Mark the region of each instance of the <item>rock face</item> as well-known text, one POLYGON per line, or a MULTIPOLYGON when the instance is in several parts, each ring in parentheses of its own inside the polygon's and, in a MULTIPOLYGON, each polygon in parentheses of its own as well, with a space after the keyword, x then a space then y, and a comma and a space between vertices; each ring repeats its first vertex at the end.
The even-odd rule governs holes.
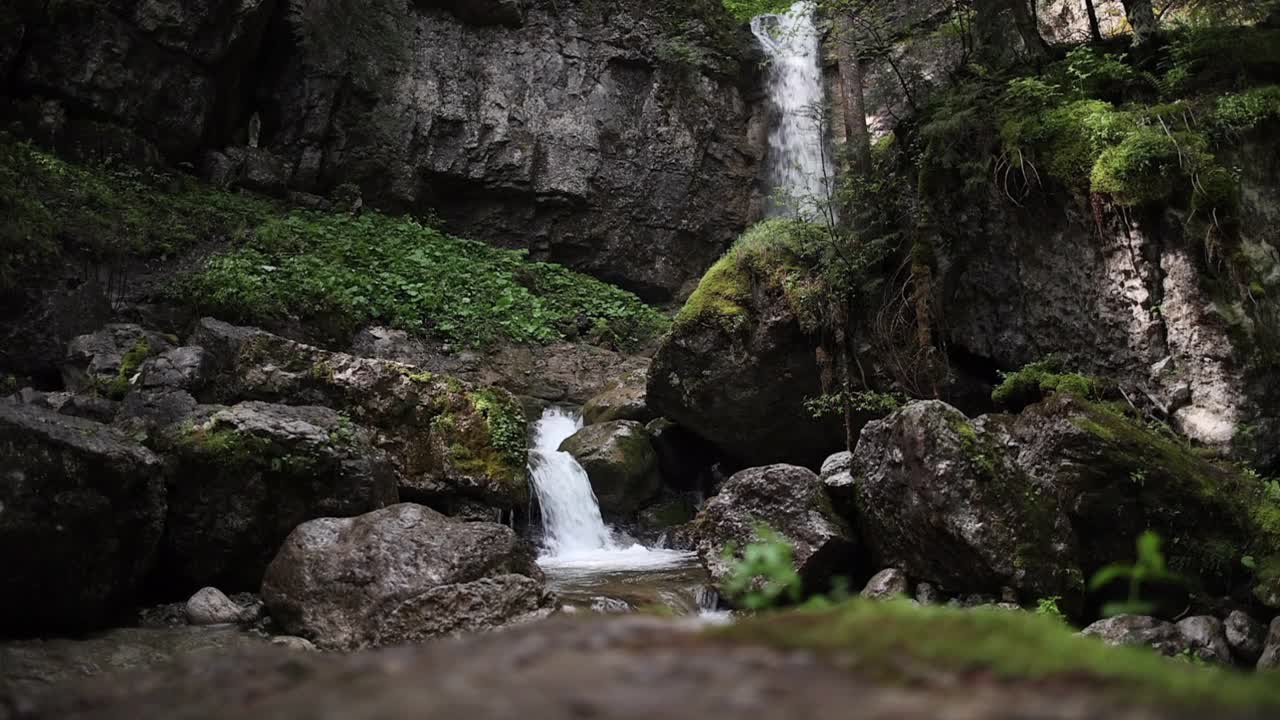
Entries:
POLYGON ((602 3, 535 3, 518 0, 316 3, 295 14, 296 3, 246 0, 228 8, 202 0, 171 0, 106 6, 89 0, 76 0, 55 9, 25 2, 13 23, 26 37, 0 45, 0 62, 9 92, 58 121, 31 122, 31 130, 67 146, 104 144, 103 124, 174 161, 198 161, 204 150, 228 148, 224 165, 239 184, 279 194, 287 188, 321 195, 342 184, 357 185, 368 202, 394 210, 437 211, 461 234, 530 250, 536 259, 564 262, 659 299, 671 297, 713 261, 747 223, 760 151, 749 132, 751 115, 739 77, 753 44, 716 4, 665 6, 609 0, 602 3), (663 61, 662 49, 676 42, 704 44, 704 59, 681 65, 663 61))
POLYGON ((630 421, 616 421, 587 426, 564 441, 559 450, 572 454, 586 471, 603 513, 623 516, 630 515, 656 496, 661 488, 658 459, 649 435, 642 424, 630 421))
POLYGON ((169 489, 168 521, 161 556, 166 580, 184 588, 212 584, 232 590, 256 590, 267 566, 286 537, 298 524, 316 517, 357 515, 396 503, 398 499, 394 474, 383 453, 371 447, 368 436, 329 408, 284 406, 248 401, 231 408, 213 411, 207 419, 190 421, 177 431, 170 453, 175 470, 169 489))
POLYGON ((214 412, 206 420, 189 420, 175 431, 171 453, 175 472, 169 486, 169 516, 161 551, 165 580, 183 588, 212 584, 235 591, 254 591, 262 581, 262 574, 291 530, 310 518, 359 515, 398 502, 396 479, 385 454, 370 446, 370 437, 327 407, 298 407, 247 402, 214 412))
POLYGON ((0 616, 0 636, 52 630, 81 630, 96 627, 129 605, 153 562, 165 515, 164 467, 154 454, 104 425, 32 407, 0 404, 0 561, 4 568, 0 586, 6 609, 0 616))
POLYGON ((828 455, 844 446, 845 435, 840 420, 818 420, 804 407, 805 400, 822 394, 820 369, 815 354, 817 343, 805 332, 788 306, 782 289, 754 283, 733 267, 731 258, 724 259, 708 273, 660 347, 650 369, 647 390, 648 403, 657 412, 702 437, 742 464, 796 463, 817 469, 828 455))
MULTIPOLYGON (((1115 411, 1066 396, 1056 396, 1015 416, 989 415, 970 421, 955 409, 937 401, 915 403, 865 428, 852 460, 857 522, 877 560, 954 592, 989 592, 1006 585, 1019 591, 1025 599, 1062 595, 1069 607, 1081 597, 1084 577, 1118 558, 1132 558, 1135 539, 1148 528, 1164 537, 1169 562, 1211 589, 1227 594, 1235 582, 1230 570, 1241 556, 1274 557, 1280 541, 1268 524, 1280 508, 1256 483, 1234 469, 1208 462, 1188 448, 1115 411)), ((1276 579, 1264 573, 1255 578, 1254 593, 1264 602, 1273 596, 1276 579)))
POLYGON ((938 583, 952 592, 984 592, 1007 585, 1038 596, 1082 596, 1083 577, 1073 553, 1074 537, 1070 526, 1058 510, 1053 488, 1011 466, 985 432, 956 409, 937 401, 915 403, 864 429, 853 457, 858 479, 854 487, 860 529, 880 563, 902 568, 910 575, 938 583))
POLYGON ((1148 646, 1167 656, 1179 655, 1190 648, 1189 642, 1174 624, 1146 616, 1130 615, 1120 615, 1093 623, 1082 631, 1083 635, 1097 637, 1111 645, 1125 645, 1148 646))
POLYGON ((1243 665, 1252 666, 1256 664, 1264 648, 1267 635, 1267 627, 1241 611, 1235 610, 1230 613, 1224 622, 1226 638, 1231 649, 1237 660, 1243 665))
POLYGON ((403 499, 428 502, 445 507, 469 500, 508 510, 527 506, 529 494, 525 465, 526 422, 520 405, 506 390, 473 387, 452 378, 393 362, 328 352, 255 329, 236 327, 216 320, 202 319, 189 342, 210 354, 211 380, 200 398, 213 403, 246 399, 326 406, 346 414, 353 423, 373 430, 372 444, 390 455, 403 499))
POLYGON ((733 570, 721 555, 730 544, 735 545, 738 557, 746 546, 758 540, 757 525, 766 525, 792 546, 794 566, 807 586, 821 588, 834 576, 847 573, 852 563, 856 542, 848 524, 835 513, 820 481, 811 471, 797 466, 774 465, 741 471, 730 478, 718 495, 709 501, 694 521, 693 532, 699 557, 716 584, 724 583, 733 570))
POLYGON ((622 420, 646 423, 656 419, 656 415, 646 402, 645 390, 647 370, 637 370, 613 383, 607 390, 591 398, 584 406, 582 412, 586 425, 622 420))
POLYGON ((291 633, 309 638, 322 648, 346 649, 402 643, 440 635, 491 628, 541 614, 551 606, 551 597, 543 588, 531 548, 507 527, 488 523, 460 523, 422 506, 402 504, 352 519, 319 519, 301 525, 291 534, 268 570, 261 592, 272 617, 291 633))

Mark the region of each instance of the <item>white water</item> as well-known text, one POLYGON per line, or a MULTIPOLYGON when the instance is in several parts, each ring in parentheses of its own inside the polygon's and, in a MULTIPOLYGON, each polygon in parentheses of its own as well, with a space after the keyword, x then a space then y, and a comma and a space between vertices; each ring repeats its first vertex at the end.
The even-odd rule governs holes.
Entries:
POLYGON ((561 575, 581 575, 632 570, 647 571, 677 567, 690 561, 692 553, 646 548, 638 544, 623 546, 615 541, 612 533, 604 522, 586 472, 570 454, 558 451, 561 443, 584 426, 580 415, 564 408, 549 407, 534 427, 533 448, 530 452, 529 472, 541 510, 544 532, 542 553, 538 564, 561 575))
POLYGON ((769 172, 774 198, 770 208, 771 215, 793 215, 813 219, 828 200, 832 170, 825 151, 825 95, 821 64, 821 50, 818 30, 815 23, 815 6, 811 0, 801 0, 783 15, 761 15, 751 21, 752 30, 770 61, 767 83, 768 93, 778 115, 769 137, 769 172))

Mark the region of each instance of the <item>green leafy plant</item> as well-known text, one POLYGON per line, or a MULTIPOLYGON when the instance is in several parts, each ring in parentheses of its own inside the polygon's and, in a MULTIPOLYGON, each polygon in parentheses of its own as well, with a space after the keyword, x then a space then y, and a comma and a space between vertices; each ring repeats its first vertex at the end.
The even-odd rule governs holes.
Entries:
POLYGON ((1056 596, 1043 598, 1038 601, 1034 614, 1051 617, 1066 622, 1065 614, 1060 610, 1059 603, 1062 597, 1056 596))
POLYGON ((802 582, 793 565, 793 551, 789 543, 776 532, 763 523, 754 528, 757 541, 746 545, 739 559, 737 546, 731 543, 724 549, 722 560, 733 568, 730 577, 722 584, 722 589, 728 597, 747 609, 762 610, 788 603, 800 602, 802 592, 802 582))
POLYGON ((1133 564, 1114 563, 1099 570, 1090 581, 1090 590, 1096 591, 1119 579, 1128 579, 1128 595, 1126 601, 1106 603, 1101 613, 1108 617, 1124 614, 1148 614, 1154 611, 1155 605, 1141 598, 1142 584, 1155 581, 1168 582, 1182 582, 1182 577, 1168 570, 1161 547, 1162 541, 1159 535, 1151 531, 1146 531, 1136 541, 1137 558, 1133 564))

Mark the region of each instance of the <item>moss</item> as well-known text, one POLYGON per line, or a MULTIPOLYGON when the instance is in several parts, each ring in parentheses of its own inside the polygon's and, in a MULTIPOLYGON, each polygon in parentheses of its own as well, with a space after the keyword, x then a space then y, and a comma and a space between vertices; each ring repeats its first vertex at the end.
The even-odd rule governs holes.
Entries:
POLYGON ((881 681, 907 684, 944 673, 989 674, 1006 681, 1058 682, 1075 688, 1084 682, 1104 693, 1113 693, 1118 703, 1139 702, 1173 708, 1187 706, 1280 707, 1280 690, 1266 677, 1241 675, 1231 671, 1178 664, 1145 649, 1107 646, 1101 640, 1077 636, 1072 629, 1054 619, 1029 613, 983 608, 970 610, 942 607, 920 607, 904 601, 876 602, 857 600, 832 609, 793 611, 762 616, 708 632, 709 636, 731 642, 763 643, 786 649, 800 649, 833 655, 852 672, 869 675, 881 681))
POLYGON ((501 390, 488 388, 477 391, 463 393, 455 397, 453 409, 436 416, 431 423, 431 434, 446 454, 449 469, 467 476, 482 477, 506 486, 518 495, 527 492, 526 466, 527 462, 527 426, 523 411, 515 397, 501 390))
POLYGON ((1016 411, 1056 393, 1070 394, 1086 399, 1099 399, 1103 391, 1103 383, 1095 377, 1073 372, 1065 372, 1062 360, 1055 358, 1048 358, 1028 365, 1013 373, 1004 373, 1002 382, 992 390, 992 400, 999 406, 1016 411))
POLYGON ((1116 410, 1094 403, 1080 402, 1083 413, 1074 417, 1074 425, 1107 442, 1105 464, 1126 469, 1142 478, 1139 499, 1149 527, 1165 537, 1171 567, 1199 584, 1221 585, 1248 575, 1244 557, 1269 558, 1280 554, 1280 499, 1268 493, 1266 484, 1253 474, 1201 457, 1186 441, 1172 434, 1158 433, 1116 410))
POLYGON ((750 301, 750 276, 729 256, 725 256, 716 262, 708 271, 674 320, 673 328, 677 330, 696 323, 715 323, 731 333, 746 320, 748 305, 750 301))
POLYGON ((144 337, 139 339, 123 355, 117 374, 105 387, 104 393, 107 397, 118 400, 127 395, 132 386, 132 379, 142 365, 152 354, 148 340, 144 337))

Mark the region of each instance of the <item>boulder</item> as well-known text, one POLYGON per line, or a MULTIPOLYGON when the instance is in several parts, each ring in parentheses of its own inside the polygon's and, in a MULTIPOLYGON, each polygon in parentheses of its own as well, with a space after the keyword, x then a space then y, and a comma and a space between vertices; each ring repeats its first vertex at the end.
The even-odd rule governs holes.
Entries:
POLYGON ((949 591, 963 593, 992 592, 1003 586, 1013 587, 1028 597, 1060 596, 1079 603, 1083 594, 1083 576, 1075 551, 1075 536, 1059 506, 1052 484, 1027 474, 1006 459, 1005 454, 982 420, 971 422, 957 409, 938 401, 915 402, 884 419, 865 426, 852 460, 858 479, 854 487, 860 529, 878 563, 903 569, 908 575, 939 584, 949 591))
POLYGON ((0 404, 0 547, 0 595, 5 598, 6 611, 0 614, 0 635, 91 629, 111 621, 115 614, 129 607, 154 559, 165 516, 165 469, 157 457, 115 430, 97 423, 30 406, 0 404))
MULTIPOLYGON (((1084 578, 1110 563, 1133 558, 1135 540, 1148 529, 1162 536, 1168 562, 1212 592, 1228 595, 1239 578, 1241 559, 1250 554, 1264 570, 1280 548, 1280 503, 1267 496, 1264 486, 1231 466, 1209 461, 1187 446, 1114 409, 1059 394, 1016 415, 987 415, 971 421, 956 409, 936 401, 913 403, 864 429, 853 458, 858 521, 876 561, 956 592, 993 592, 1002 585, 1015 588, 1024 600, 1061 595, 1067 613, 1080 609, 1084 578)), ((1254 594, 1265 603, 1280 582, 1273 574, 1262 572, 1254 580, 1254 594)))
POLYGON ((137 380, 143 364, 148 358, 173 348, 171 339, 133 324, 113 324, 93 333, 77 337, 70 342, 62 368, 63 385, 69 390, 76 393, 91 392, 119 399, 129 391, 137 380))
POLYGON ((1174 624, 1151 617, 1134 615, 1119 615, 1093 623, 1081 631, 1082 635, 1096 637, 1111 645, 1149 646, 1165 656, 1181 655, 1190 649, 1190 643, 1174 624))
POLYGON ((335 408, 374 433, 374 445, 389 452, 403 499, 446 505, 465 498, 504 510, 525 509, 530 498, 526 469, 526 421, 520 404, 510 393, 497 388, 472 386, 454 378, 390 361, 330 352, 252 328, 238 327, 207 318, 199 322, 189 342, 204 348, 211 356, 211 381, 198 397, 208 402, 227 402, 244 399, 319 405, 335 408))
POLYGON ((618 516, 631 515, 660 492, 661 486, 657 456, 647 432, 640 423, 629 421, 614 421, 585 427, 562 443, 560 450, 574 456, 586 471, 603 513, 618 516))
POLYGON ((822 395, 821 372, 815 353, 818 343, 803 329, 781 288, 755 282, 752 274, 739 267, 732 254, 714 265, 681 311, 656 354, 648 375, 647 402, 656 412, 699 435, 741 464, 795 463, 814 468, 845 444, 844 428, 839 418, 816 419, 805 406, 805 400, 822 395))
POLYGON ((310 639, 323 649, 350 649, 415 641, 434 636, 486 629, 544 614, 554 603, 545 589, 531 548, 508 527, 490 523, 462 523, 419 505, 400 504, 355 518, 343 519, 325 518, 304 523, 292 533, 268 569, 261 592, 270 614, 287 632, 310 639))
POLYGON ((144 389, 172 389, 193 392, 199 392, 208 379, 211 362, 210 356, 203 348, 186 346, 172 349, 162 352, 143 363, 139 379, 139 386, 144 389))
POLYGON ((1179 621, 1175 626, 1187 642, 1188 647, 1195 656, 1202 660, 1228 665, 1232 663, 1232 655, 1223 622, 1217 618, 1210 616, 1192 616, 1179 621))
POLYGON ((257 619, 252 609, 241 606, 216 588, 206 587, 196 592, 187 602, 184 609, 185 616, 189 624, 198 626, 209 625, 234 624, 257 619))
POLYGON ((827 458, 821 466, 820 477, 838 512, 843 516, 851 519, 856 517, 856 504, 855 481, 853 475, 853 457, 850 451, 842 451, 827 458))
POLYGON ((733 573, 732 560, 726 561, 723 555, 726 548, 733 547, 738 558, 746 546, 758 540, 757 527, 767 526, 791 546, 795 568, 808 588, 823 589, 833 577, 847 574, 851 570, 856 542, 849 525, 835 513, 820 480, 808 469, 787 465, 774 465, 744 470, 731 477, 718 495, 708 501, 694 522, 693 535, 699 557, 715 584, 722 585, 733 573))
POLYGON ((19 395, 19 401, 56 412, 60 414, 83 418, 110 425, 121 409, 121 402, 92 394, 76 394, 68 392, 57 392, 43 393, 26 388, 19 395))
POLYGON ((665 418, 659 418, 647 423, 646 428, 650 435, 654 449, 658 456, 659 468, 664 486, 683 491, 694 491, 709 495, 714 481, 713 467, 718 459, 715 448, 695 434, 665 418))
POLYGON ((1267 637, 1267 627, 1240 610, 1234 610, 1228 616, 1224 622, 1226 638, 1233 654, 1242 665, 1249 666, 1255 666, 1262 653, 1267 637))
POLYGON ((1263 651, 1256 665, 1257 670, 1275 670, 1280 669, 1280 617, 1277 617, 1270 623, 1263 646, 1263 651))
POLYGON ((657 415, 646 403, 646 370, 638 369, 618 380, 606 390, 592 397, 584 406, 582 412, 585 424, 589 425, 622 420, 646 423, 656 419, 657 415))
POLYGON ((861 597, 877 600, 884 600, 907 596, 910 590, 910 583, 905 573, 896 569, 885 569, 874 575, 861 592, 861 597))
POLYGON ((934 584, 922 582, 917 584, 915 592, 915 600, 922 605, 941 605, 947 600, 934 584))
POLYGON ((394 474, 383 453, 372 446, 369 434, 329 408, 284 406, 247 401, 230 408, 209 407, 170 431, 164 441, 174 469, 168 491, 169 503, 167 528, 161 550, 164 581, 181 590, 213 584, 233 591, 258 589, 264 570, 290 532, 299 524, 317 517, 358 515, 398 502, 394 474))

